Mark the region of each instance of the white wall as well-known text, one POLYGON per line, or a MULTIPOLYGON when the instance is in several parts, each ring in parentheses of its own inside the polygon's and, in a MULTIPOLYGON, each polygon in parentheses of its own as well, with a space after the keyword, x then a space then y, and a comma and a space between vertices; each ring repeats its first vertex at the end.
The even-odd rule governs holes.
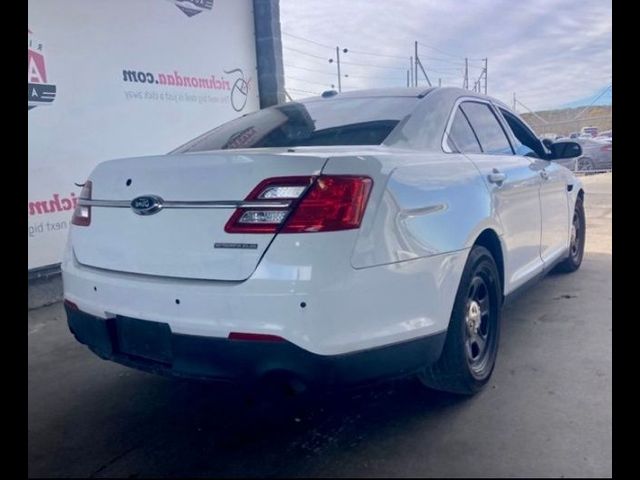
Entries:
POLYGON ((82 183, 95 165, 101 161, 113 158, 165 153, 221 123, 259 108, 252 1, 248 0, 213 0, 162 0, 29 0, 30 59, 29 78, 30 88, 30 109, 28 114, 29 216, 29 269, 59 263, 72 211, 70 207, 80 190, 73 182, 82 183), (215 78, 215 82, 204 82, 198 87, 168 85, 175 70, 182 77, 215 78), (52 103, 31 103, 33 93, 42 93, 42 83, 55 85, 56 93, 52 103), (153 73, 153 84, 126 81, 123 69, 153 73), (200 13, 189 16, 178 5, 196 10, 190 2, 206 4, 200 13), (240 72, 224 73, 241 68, 248 87, 248 97, 241 92, 240 72), (42 72, 39 54, 43 56, 46 73, 42 72))

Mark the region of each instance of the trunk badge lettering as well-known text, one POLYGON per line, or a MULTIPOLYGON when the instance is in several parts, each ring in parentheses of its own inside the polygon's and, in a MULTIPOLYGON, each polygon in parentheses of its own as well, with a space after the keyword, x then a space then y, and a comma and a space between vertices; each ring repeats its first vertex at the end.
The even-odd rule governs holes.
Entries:
POLYGON ((164 201, 161 197, 154 195, 145 195, 134 198, 131 202, 131 207, 134 212, 139 215, 151 215, 156 213, 160 211, 163 207, 164 201))
POLYGON ((250 243, 231 243, 219 242, 215 242, 214 244, 214 248, 218 248, 239 249, 256 249, 258 248, 258 244, 250 243))

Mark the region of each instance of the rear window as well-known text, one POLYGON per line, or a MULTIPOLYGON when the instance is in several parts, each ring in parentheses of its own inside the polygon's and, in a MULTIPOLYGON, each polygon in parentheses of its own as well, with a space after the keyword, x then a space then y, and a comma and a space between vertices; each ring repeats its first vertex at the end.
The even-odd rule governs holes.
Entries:
POLYGON ((280 147, 356 145, 378 145, 382 143, 398 123, 412 111, 419 99, 413 97, 376 97, 368 98, 327 99, 305 102, 293 102, 264 109, 244 116, 222 125, 177 149, 174 153, 180 153, 227 149, 280 147))

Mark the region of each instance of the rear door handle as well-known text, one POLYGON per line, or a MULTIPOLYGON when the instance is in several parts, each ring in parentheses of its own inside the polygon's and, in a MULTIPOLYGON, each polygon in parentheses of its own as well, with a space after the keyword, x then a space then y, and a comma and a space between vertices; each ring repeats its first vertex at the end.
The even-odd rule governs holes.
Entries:
POLYGON ((506 174, 502 173, 498 169, 494 168, 492 172, 488 175, 488 182, 498 184, 499 187, 506 179, 506 174))

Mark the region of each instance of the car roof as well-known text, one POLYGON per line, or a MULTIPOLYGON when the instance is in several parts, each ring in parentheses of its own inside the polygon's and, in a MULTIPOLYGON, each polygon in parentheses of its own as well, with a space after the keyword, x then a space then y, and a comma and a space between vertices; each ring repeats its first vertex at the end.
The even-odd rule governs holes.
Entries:
POLYGON ((330 90, 324 93, 332 92, 331 97, 334 98, 353 98, 376 97, 422 97, 424 96, 434 89, 434 87, 393 87, 389 88, 380 88, 356 90, 340 92, 340 93, 330 90))

